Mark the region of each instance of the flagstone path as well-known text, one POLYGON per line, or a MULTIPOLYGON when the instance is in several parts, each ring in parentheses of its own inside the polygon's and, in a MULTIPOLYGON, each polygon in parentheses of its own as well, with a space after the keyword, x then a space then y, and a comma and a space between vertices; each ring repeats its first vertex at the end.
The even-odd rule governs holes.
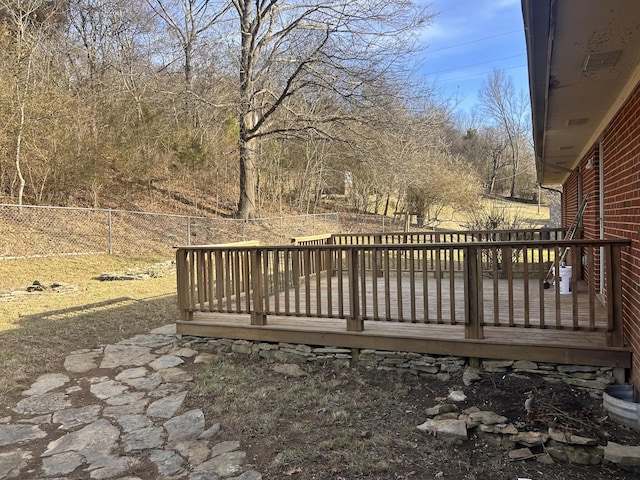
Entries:
POLYGON ((240 450, 240 441, 220 441, 220 424, 207 422, 201 409, 184 411, 183 405, 192 377, 183 367, 190 363, 202 363, 205 357, 194 350, 182 347, 173 325, 167 325, 143 335, 137 335, 113 345, 73 352, 66 357, 64 364, 66 372, 42 375, 21 395, 25 397, 8 411, 0 413, 0 479, 31 479, 46 480, 105 479, 132 480, 162 479, 183 480, 261 480, 262 475, 246 464, 246 452, 240 450))

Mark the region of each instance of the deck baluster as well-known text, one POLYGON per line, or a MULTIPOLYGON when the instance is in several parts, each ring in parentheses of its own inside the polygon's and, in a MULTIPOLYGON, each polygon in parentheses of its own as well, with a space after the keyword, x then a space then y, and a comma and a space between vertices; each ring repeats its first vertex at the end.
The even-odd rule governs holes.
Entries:
MULTIPOLYGON (((267 324, 267 317, 264 309, 265 285, 263 285, 263 263, 263 250, 253 249, 250 254, 251 268, 251 280, 252 298, 251 319, 251 325, 255 325, 262 326, 267 324)), ((248 291, 247 293, 247 306, 249 307, 248 291)))

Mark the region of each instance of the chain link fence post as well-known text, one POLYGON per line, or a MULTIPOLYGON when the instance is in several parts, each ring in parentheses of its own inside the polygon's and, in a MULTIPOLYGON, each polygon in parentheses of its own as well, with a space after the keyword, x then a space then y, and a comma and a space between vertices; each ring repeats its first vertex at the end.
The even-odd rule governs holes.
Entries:
POLYGON ((108 254, 111 255, 113 254, 113 244, 112 223, 112 211, 110 208, 108 211, 108 254))

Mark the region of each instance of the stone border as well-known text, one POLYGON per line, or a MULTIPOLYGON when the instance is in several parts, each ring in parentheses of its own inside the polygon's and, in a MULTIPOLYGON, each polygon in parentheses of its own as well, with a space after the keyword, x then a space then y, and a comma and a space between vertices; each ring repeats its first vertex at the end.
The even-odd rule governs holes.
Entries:
MULTIPOLYGON (((300 344, 256 342, 246 340, 212 339, 196 337, 184 337, 185 345, 200 344, 206 349, 219 353, 231 352, 248 355, 255 355, 275 362, 303 364, 307 363, 330 364, 340 367, 361 367, 367 369, 404 372, 408 374, 448 381, 453 374, 462 374, 469 365, 468 359, 463 357, 431 355, 407 352, 320 346, 300 344)), ((564 382, 569 385, 601 392, 606 387, 615 383, 613 367, 599 367, 579 365, 566 365, 534 362, 523 360, 494 360, 486 359, 481 361, 481 370, 491 373, 539 374, 550 383, 564 382)))

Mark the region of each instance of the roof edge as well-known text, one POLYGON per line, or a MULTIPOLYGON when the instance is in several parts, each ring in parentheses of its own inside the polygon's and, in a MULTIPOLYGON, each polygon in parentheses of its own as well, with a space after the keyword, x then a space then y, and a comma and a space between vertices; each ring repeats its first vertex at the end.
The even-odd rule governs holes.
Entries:
POLYGON ((525 31, 525 37, 527 48, 528 71, 534 145, 536 161, 537 179, 538 183, 542 183, 544 166, 542 159, 544 148, 544 134, 546 125, 548 101, 550 62, 553 43, 552 14, 554 10, 555 0, 522 0, 521 5, 525 31))

